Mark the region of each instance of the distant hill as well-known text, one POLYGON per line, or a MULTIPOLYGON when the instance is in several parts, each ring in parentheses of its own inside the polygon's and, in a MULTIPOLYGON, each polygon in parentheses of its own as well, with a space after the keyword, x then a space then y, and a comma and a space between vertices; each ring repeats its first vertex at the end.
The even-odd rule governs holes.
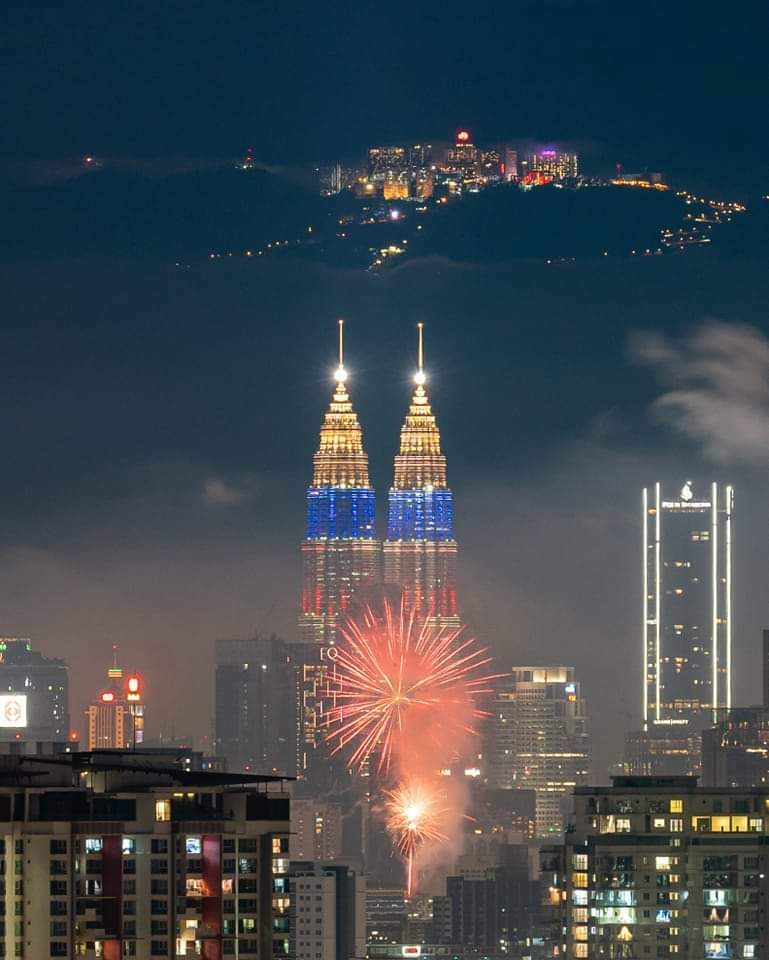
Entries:
POLYGON ((104 255, 121 256, 198 256, 213 250, 241 250, 277 239, 291 239, 304 233, 308 224, 328 216, 322 198, 266 171, 224 168, 153 177, 122 170, 101 169, 67 181, 41 185, 0 180, 0 208, 4 211, 0 226, 0 255, 4 257, 104 255))
POLYGON ((659 244, 661 228, 678 226, 683 216, 683 203, 673 193, 614 187, 595 187, 572 190, 548 186, 522 191, 514 186, 501 185, 476 194, 470 194, 427 218, 410 251, 412 255, 438 255, 461 261, 492 262, 524 257, 549 258, 601 255, 605 251, 611 254, 628 254, 633 250, 655 249, 659 244))

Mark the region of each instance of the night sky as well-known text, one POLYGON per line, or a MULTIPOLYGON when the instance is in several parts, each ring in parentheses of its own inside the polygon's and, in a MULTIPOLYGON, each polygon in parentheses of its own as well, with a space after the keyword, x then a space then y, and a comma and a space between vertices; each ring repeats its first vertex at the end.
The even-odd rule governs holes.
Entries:
MULTIPOLYGON (((0 424, 5 467, 0 474, 0 633, 32 636, 41 649, 72 664, 72 725, 99 684, 114 642, 126 663, 147 676, 149 733, 210 734, 214 638, 275 630, 290 636, 298 607, 304 489, 331 385, 336 317, 347 318, 350 389, 364 429, 382 519, 414 362, 414 324, 426 322, 429 388, 447 452, 461 554, 460 600, 471 626, 507 666, 536 659, 576 664, 585 683, 597 746, 597 777, 618 757, 623 732, 638 722, 640 487, 655 480, 728 480, 736 484, 737 701, 757 699, 760 629, 769 624, 764 584, 769 557, 766 467, 769 462, 769 282, 765 243, 736 251, 553 264, 526 260, 471 266, 426 257, 380 276, 308 262, 196 263, 184 271, 163 258, 30 256, 22 249, 1 263, 0 424)), ((410 137, 445 139, 461 124, 473 128, 478 142, 514 137, 573 142, 595 166, 650 166, 732 200, 766 190, 766 80, 750 15, 727 20, 700 4, 541 2, 534 4, 176 4, 18 6, 4 12, 2 157, 9 171, 83 155, 207 162, 238 155, 251 143, 259 159, 278 166, 361 154, 368 143, 410 137)))

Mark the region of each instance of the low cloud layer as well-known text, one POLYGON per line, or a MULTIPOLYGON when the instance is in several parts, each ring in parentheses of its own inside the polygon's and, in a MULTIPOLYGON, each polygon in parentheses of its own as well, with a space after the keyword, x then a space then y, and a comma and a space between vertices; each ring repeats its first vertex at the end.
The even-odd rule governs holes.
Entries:
POLYGON ((653 413, 669 427, 699 444, 705 459, 718 464, 764 464, 769 462, 769 339, 757 329, 748 325, 709 321, 684 338, 674 340, 658 333, 646 332, 631 338, 632 351, 636 359, 654 369, 666 389, 653 404, 653 413))

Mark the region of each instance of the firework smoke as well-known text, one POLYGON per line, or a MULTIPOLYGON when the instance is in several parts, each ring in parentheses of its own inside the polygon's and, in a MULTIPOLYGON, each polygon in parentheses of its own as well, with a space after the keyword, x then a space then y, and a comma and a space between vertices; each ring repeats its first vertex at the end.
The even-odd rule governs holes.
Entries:
POLYGON ((440 627, 424 621, 402 603, 395 609, 385 598, 380 616, 369 606, 343 624, 329 687, 331 702, 327 715, 327 737, 334 753, 344 752, 350 769, 358 770, 370 762, 393 786, 385 791, 384 811, 388 831, 406 863, 408 893, 413 892, 416 860, 423 851, 443 852, 449 837, 458 837, 466 803, 465 788, 440 773, 468 752, 477 734, 472 722, 483 715, 477 704, 482 694, 490 692, 490 676, 483 671, 492 658, 460 629, 440 627))

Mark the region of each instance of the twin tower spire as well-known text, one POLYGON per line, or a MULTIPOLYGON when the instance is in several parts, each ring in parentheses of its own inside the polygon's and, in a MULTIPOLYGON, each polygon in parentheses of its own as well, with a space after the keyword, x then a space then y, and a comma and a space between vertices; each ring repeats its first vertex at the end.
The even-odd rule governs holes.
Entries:
POLYGON ((349 397, 344 359, 343 321, 339 320, 339 358, 334 393, 321 427, 319 448, 314 457, 313 483, 307 488, 307 526, 303 545, 303 601, 300 622, 302 640, 326 646, 335 643, 339 622, 357 590, 381 582, 402 587, 407 603, 416 607, 420 615, 450 626, 458 624, 455 575, 457 547, 454 539, 452 494, 447 484, 445 456, 441 453, 440 434, 426 391, 423 324, 418 324, 418 347, 414 389, 402 429, 388 501, 387 539, 382 543, 376 539, 374 490, 371 486, 361 427, 349 397))

